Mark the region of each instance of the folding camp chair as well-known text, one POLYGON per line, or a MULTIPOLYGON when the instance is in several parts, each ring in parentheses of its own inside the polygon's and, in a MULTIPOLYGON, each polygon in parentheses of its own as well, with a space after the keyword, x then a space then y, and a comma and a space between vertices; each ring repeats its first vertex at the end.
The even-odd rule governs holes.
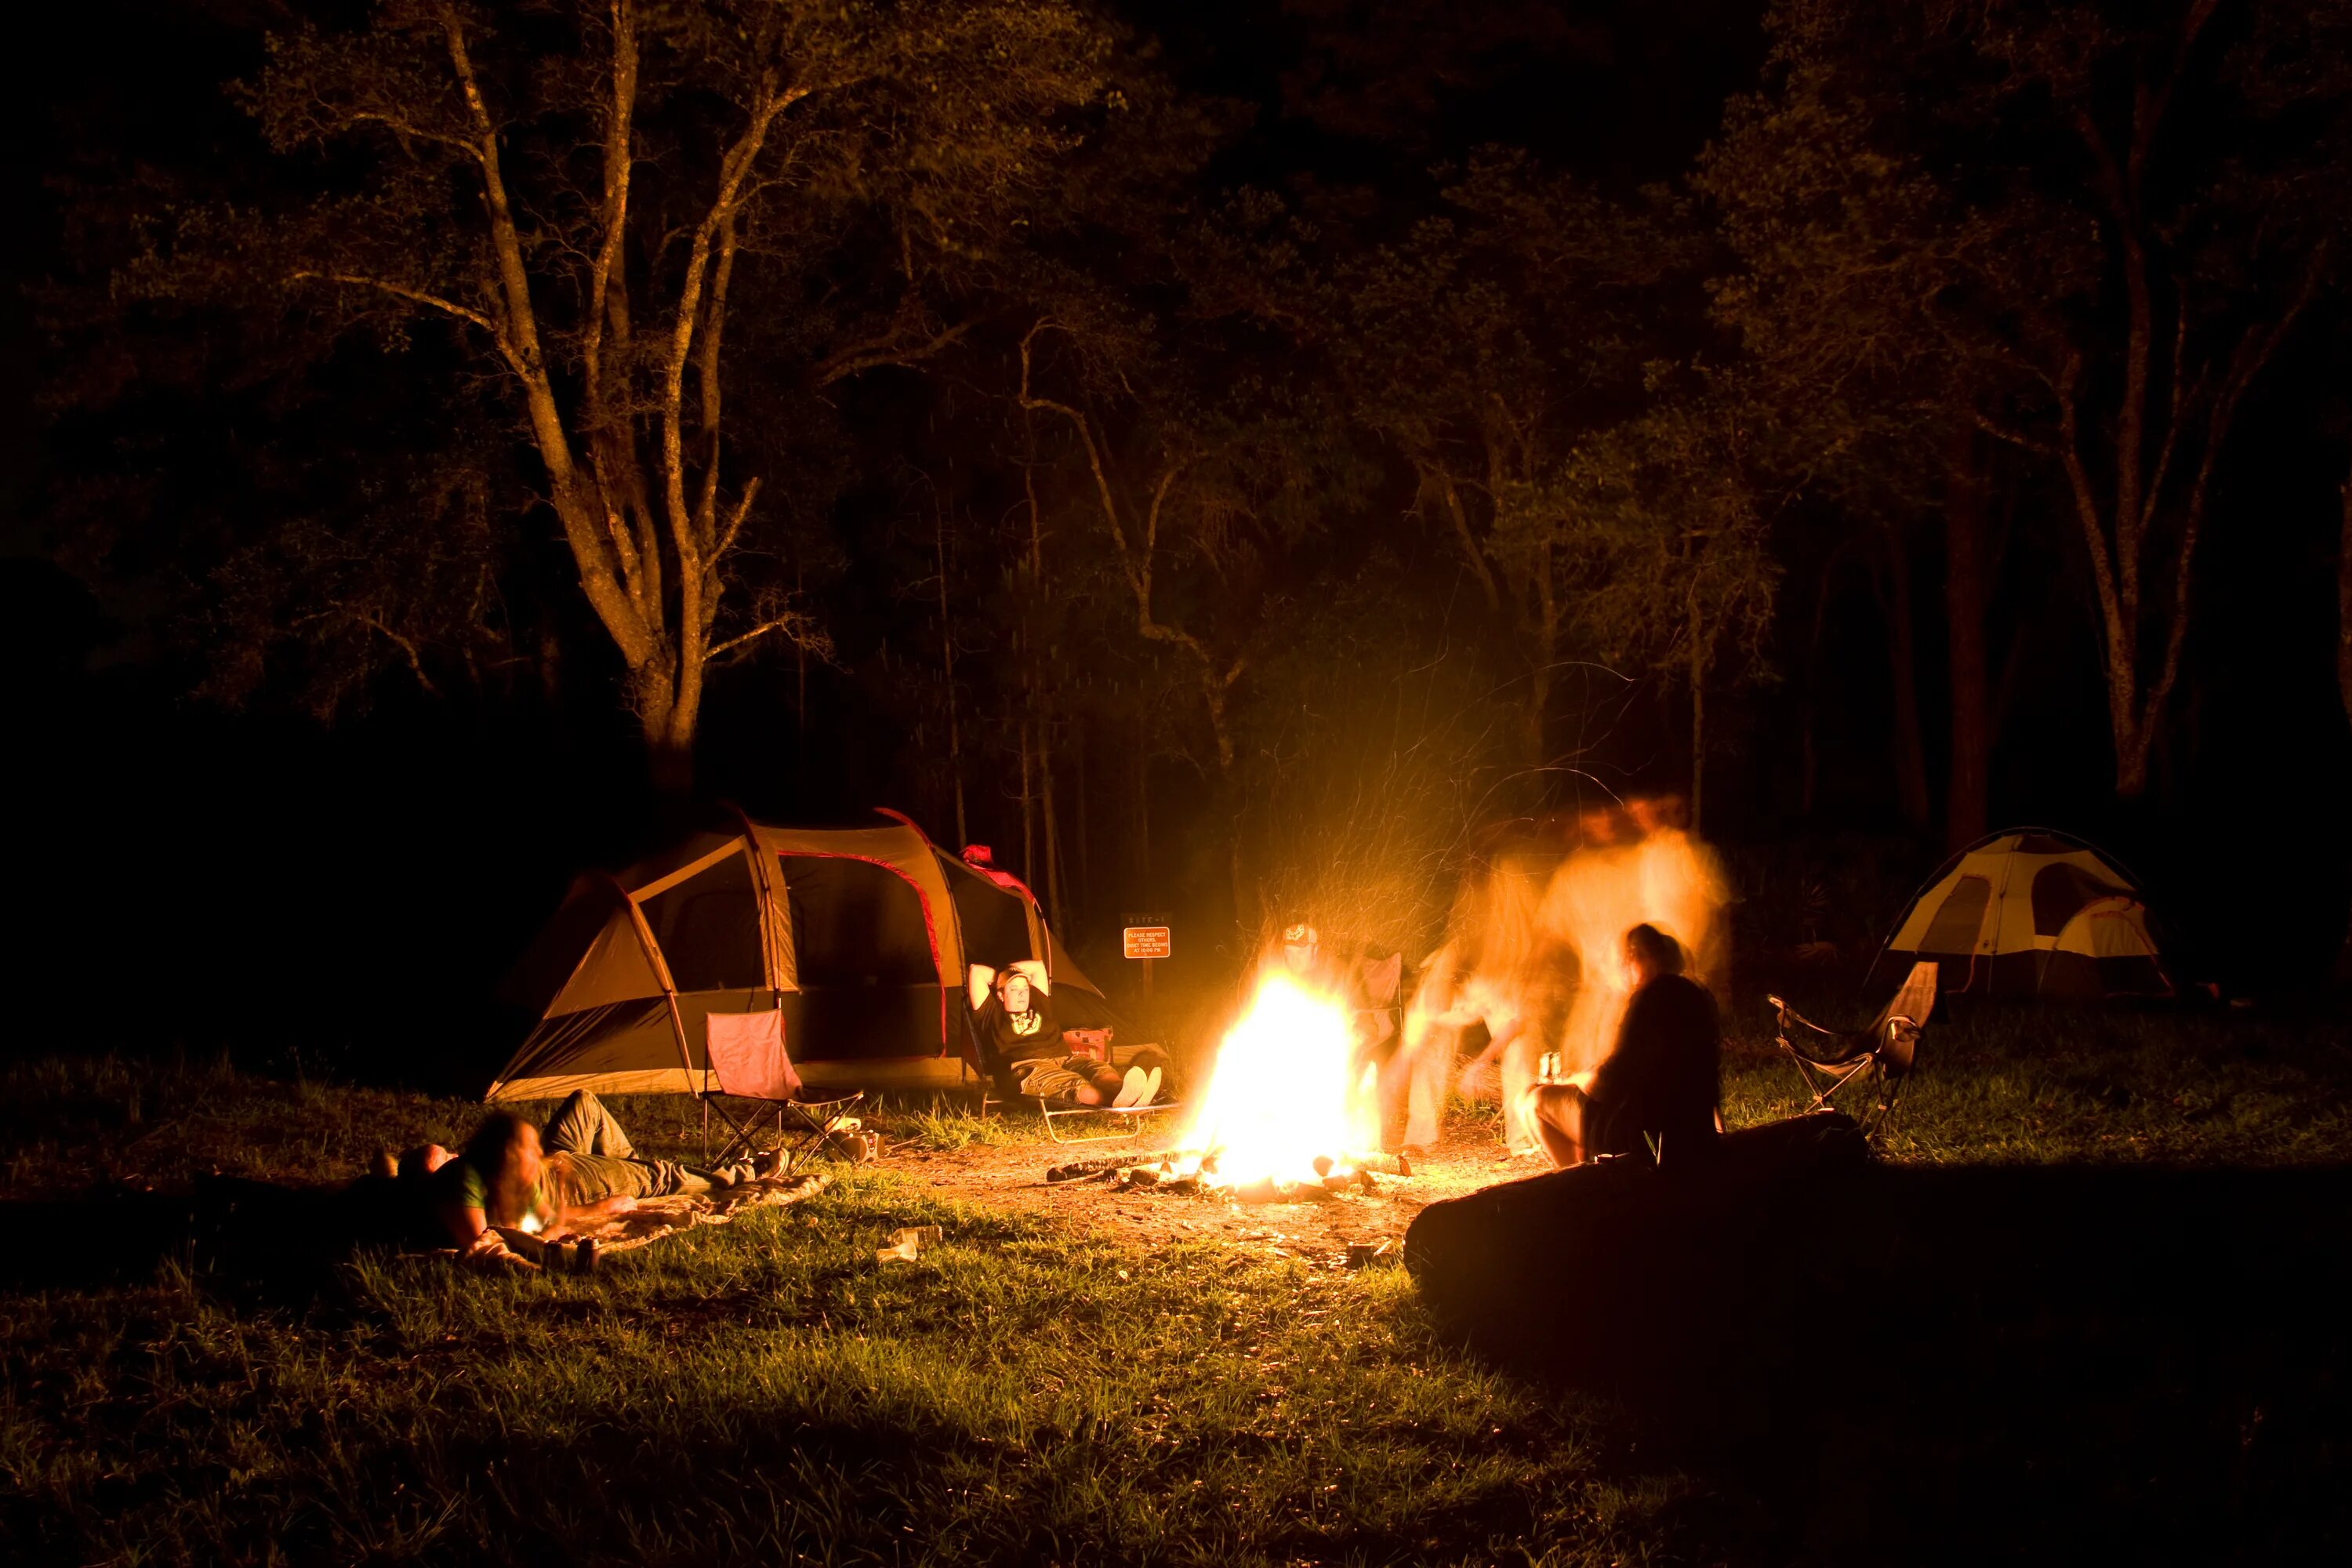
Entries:
POLYGON ((845 1110, 863 1100, 863 1090, 819 1098, 809 1096, 785 1049, 783 1014, 773 1009, 740 1015, 712 1014, 707 1019, 707 1065, 703 1088, 697 1095, 703 1106, 703 1142, 707 1163, 719 1167, 761 1148, 769 1112, 775 1116, 772 1148, 784 1152, 787 1169, 803 1163, 833 1131, 845 1110), (717 1156, 709 1157, 711 1115, 715 1111, 730 1135, 717 1156), (747 1110, 729 1106, 721 1097, 752 1102, 747 1110))
POLYGON ((1045 1122, 1049 1138, 1059 1145, 1122 1139, 1137 1135, 1135 1118, 1177 1110, 1181 1103, 1172 1100, 1138 1106, 1091 1106, 1056 1102, 1042 1097, 1022 1096, 1036 1107, 1045 1122), (1072 1119, 1087 1118, 1111 1118, 1107 1131, 1087 1133, 1066 1132, 1060 1129, 1072 1119))
POLYGON ((1874 1131, 1891 1113, 1902 1083, 1915 1063, 1918 1042, 1937 998, 1937 963, 1919 961, 1866 1032, 1848 1033, 1823 1028, 1806 1020, 1777 994, 1767 997, 1778 1013, 1776 1044, 1791 1058, 1814 1096, 1809 1110, 1839 1109, 1853 1116, 1866 1133, 1874 1131), (1843 1106, 1833 1100, 1849 1089, 1843 1106))

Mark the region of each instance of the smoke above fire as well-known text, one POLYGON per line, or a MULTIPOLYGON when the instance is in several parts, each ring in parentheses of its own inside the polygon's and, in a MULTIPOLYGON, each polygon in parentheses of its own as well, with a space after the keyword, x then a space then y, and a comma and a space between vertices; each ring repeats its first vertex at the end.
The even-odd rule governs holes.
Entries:
POLYGON ((1483 1023, 1490 1045, 1462 1076, 1465 1096, 1500 1095, 1507 1142, 1516 1150, 1532 1143, 1519 1104, 1545 1053, 1558 1052, 1564 1072, 1594 1067, 1610 1050, 1632 991, 1622 956, 1625 933, 1635 925, 1651 923, 1683 945, 1690 977, 1718 990, 1726 977, 1727 885, 1716 854, 1681 825, 1679 801, 1670 798, 1580 813, 1481 856, 1462 885, 1442 944, 1427 962, 1407 1014, 1403 1048, 1412 1056, 1408 1143, 1432 1143, 1462 1042, 1483 1023))

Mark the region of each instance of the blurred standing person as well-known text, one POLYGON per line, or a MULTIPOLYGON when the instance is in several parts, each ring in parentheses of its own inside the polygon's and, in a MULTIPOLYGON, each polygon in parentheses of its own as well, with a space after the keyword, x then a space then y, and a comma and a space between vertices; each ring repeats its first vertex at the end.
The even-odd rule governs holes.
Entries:
POLYGON ((1688 833, 1685 804, 1680 795, 1669 795, 1630 801, 1627 812, 1639 837, 1634 851, 1642 919, 1677 940, 1687 956, 1686 975, 1722 1000, 1728 980, 1728 883, 1719 858, 1704 841, 1688 833))
MULTIPOLYGON (((1638 852, 1629 818, 1612 804, 1589 806, 1578 816, 1577 842, 1552 878, 1541 910, 1542 929, 1571 956, 1570 999, 1564 1029, 1544 1045, 1559 1051, 1565 1062, 1577 1070, 1592 1067, 1606 1054, 1629 993, 1614 957, 1627 928, 1644 920, 1638 852)), ((1516 1098, 1527 1085, 1506 1086, 1516 1098)))
POLYGON ((1543 890, 1558 861, 1557 852, 1524 844, 1514 849, 1495 849, 1474 859, 1449 919, 1446 942, 1427 962, 1407 1013, 1404 1031, 1411 1099, 1405 1142, 1424 1147, 1436 1142, 1447 1093, 1455 1089, 1467 1100, 1499 1099, 1505 1143, 1516 1153, 1536 1148, 1534 1131, 1524 1121, 1519 1091, 1534 1080, 1536 1060, 1559 1029, 1573 977, 1574 961, 1546 936, 1539 917, 1543 890), (1477 1055, 1455 1072, 1459 1050, 1482 1025, 1486 1041, 1477 1055))

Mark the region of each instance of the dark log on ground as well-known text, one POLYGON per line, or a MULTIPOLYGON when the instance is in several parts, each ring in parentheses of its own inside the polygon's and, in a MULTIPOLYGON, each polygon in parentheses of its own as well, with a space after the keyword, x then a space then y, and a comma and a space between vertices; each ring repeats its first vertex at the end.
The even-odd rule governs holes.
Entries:
POLYGON ((2244 1524, 2294 1519, 2294 1532, 2342 1540, 2352 1520, 2340 1483, 2352 1423, 2352 1170, 1887 1165, 1851 1157, 1850 1132, 1799 1123, 1726 1138, 1727 1157, 1701 1173, 1617 1161, 1505 1184, 1427 1208, 1408 1231, 1404 1261, 1436 1317, 1484 1355, 1542 1380, 1610 1391, 1685 1464, 1731 1467, 1767 1496, 1830 1493, 1876 1519, 1933 1521, 1933 1549, 1880 1552, 1874 1561, 1985 1561, 2032 1539, 2045 1560, 2292 1561, 2296 1555, 2240 1550, 2244 1524))

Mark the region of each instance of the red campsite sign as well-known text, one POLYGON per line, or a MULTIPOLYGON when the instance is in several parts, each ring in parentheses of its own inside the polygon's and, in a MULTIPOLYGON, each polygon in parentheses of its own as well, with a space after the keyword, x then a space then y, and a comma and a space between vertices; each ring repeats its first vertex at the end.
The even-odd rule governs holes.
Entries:
POLYGON ((1163 926, 1131 926, 1123 928, 1123 950, 1125 958, 1146 960, 1170 958, 1172 952, 1171 927, 1163 926))

